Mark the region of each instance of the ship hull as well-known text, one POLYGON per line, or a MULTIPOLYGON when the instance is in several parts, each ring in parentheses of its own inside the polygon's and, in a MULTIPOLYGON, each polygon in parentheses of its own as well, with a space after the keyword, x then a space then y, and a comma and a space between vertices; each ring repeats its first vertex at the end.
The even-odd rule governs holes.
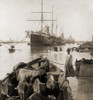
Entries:
POLYGON ((31 34, 30 37, 30 44, 34 46, 51 46, 53 44, 52 41, 49 36, 39 35, 35 34, 31 34))
POLYGON ((42 35, 38 34, 30 34, 30 45, 35 46, 46 46, 59 45, 64 45, 65 44, 64 40, 63 40, 59 38, 47 35, 44 35, 40 34, 42 35))

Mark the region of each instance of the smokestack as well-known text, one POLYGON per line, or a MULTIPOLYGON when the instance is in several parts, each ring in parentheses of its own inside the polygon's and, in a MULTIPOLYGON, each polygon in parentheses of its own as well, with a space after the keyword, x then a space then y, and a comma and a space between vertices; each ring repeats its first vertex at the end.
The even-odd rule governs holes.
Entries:
POLYGON ((92 36, 92 43, 93 41, 93 34, 92 36))

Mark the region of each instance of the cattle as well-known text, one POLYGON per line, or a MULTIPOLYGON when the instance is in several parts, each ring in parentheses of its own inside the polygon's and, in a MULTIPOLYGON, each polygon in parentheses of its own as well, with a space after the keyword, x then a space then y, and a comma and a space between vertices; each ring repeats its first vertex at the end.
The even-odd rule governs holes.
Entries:
POLYGON ((47 74, 45 70, 41 69, 39 69, 39 80, 44 83, 46 83, 46 78, 47 74))
POLYGON ((26 98, 27 98, 31 95, 33 94, 33 88, 31 84, 27 84, 27 87, 25 93, 26 98))
POLYGON ((20 83, 24 81, 24 79, 25 81, 27 77, 30 76, 37 76, 39 73, 39 71, 32 70, 26 69, 20 69, 17 75, 17 79, 19 82, 20 83))
POLYGON ((47 95, 52 95, 56 97, 58 96, 59 92, 59 86, 57 82, 55 80, 53 75, 47 75, 47 79, 46 86, 47 95))
POLYGON ((44 95, 37 93, 35 93, 31 95, 28 100, 52 100, 47 97, 43 96, 44 95))
POLYGON ((58 100, 73 100, 72 92, 71 88, 69 84, 69 82, 67 78, 65 78, 65 75, 61 73, 59 76, 58 80, 59 86, 59 91, 60 91, 58 96, 57 99, 58 100))
POLYGON ((44 96, 46 96, 46 88, 45 83, 39 82, 41 81, 37 78, 34 82, 33 86, 33 90, 35 93, 39 93, 43 95, 44 96))
POLYGON ((18 93, 21 100, 27 100, 27 99, 33 92, 33 90, 32 85, 28 84, 27 81, 22 81, 24 82, 19 83, 17 87, 18 93))
POLYGON ((0 100, 5 100, 9 98, 9 96, 4 93, 0 90, 0 100))
POLYGON ((18 93, 21 100, 26 100, 26 95, 25 97, 27 86, 25 81, 24 81, 20 83, 19 83, 17 87, 18 93))

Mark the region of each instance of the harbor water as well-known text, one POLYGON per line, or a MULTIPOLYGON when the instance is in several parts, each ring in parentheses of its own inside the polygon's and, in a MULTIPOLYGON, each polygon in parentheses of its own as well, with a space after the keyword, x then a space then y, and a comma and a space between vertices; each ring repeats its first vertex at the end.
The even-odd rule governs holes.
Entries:
MULTIPOLYGON (((62 48, 62 51, 60 52, 54 52, 54 47, 51 46, 47 47, 39 47, 41 46, 35 47, 31 47, 28 45, 26 44, 28 43, 20 43, 16 45, 15 44, 15 49, 16 49, 14 53, 9 53, 8 48, 6 47, 10 47, 10 45, 4 44, 1 46, 0 47, 0 79, 2 79, 8 74, 6 73, 10 73, 15 65, 19 63, 20 62, 28 62, 42 55, 42 56, 46 56, 50 61, 51 62, 58 66, 59 67, 63 70, 64 70, 64 66, 66 54, 66 49, 69 47, 77 46, 77 44, 70 44, 70 45, 68 44, 60 46, 58 46, 62 48)), ((74 100, 77 100, 78 88, 79 87, 81 86, 78 86, 78 79, 75 77, 71 78, 73 77, 69 77, 68 79, 70 83, 71 89, 72 87, 72 91, 74 98, 74 100)), ((89 53, 81 53, 74 51, 72 52, 71 53, 73 57, 73 64, 74 68, 76 67, 74 66, 75 64, 76 59, 79 59, 77 60, 84 58, 89 59, 87 58, 92 59, 92 55, 91 57, 89 53)))

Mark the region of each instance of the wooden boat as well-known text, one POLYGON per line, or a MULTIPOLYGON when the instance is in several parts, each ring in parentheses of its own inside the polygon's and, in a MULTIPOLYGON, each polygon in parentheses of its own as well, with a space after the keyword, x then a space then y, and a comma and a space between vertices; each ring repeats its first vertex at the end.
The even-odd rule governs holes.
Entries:
POLYGON ((13 45, 11 45, 9 49, 9 53, 11 53, 15 52, 15 46, 13 45))
MULTIPOLYGON (((3 94, 9 97, 6 98, 10 98, 7 100, 20 100, 19 90, 18 92, 17 89, 20 83, 24 82, 24 80, 31 76, 32 78, 32 76, 36 76, 40 75, 40 79, 42 79, 41 75, 42 77, 42 75, 46 75, 46 77, 50 75, 50 76, 53 75, 51 76, 55 78, 51 81, 55 81, 52 83, 58 84, 58 78, 61 74, 61 78, 64 74, 64 72, 59 68, 53 64, 48 62, 50 61, 49 60, 45 58, 40 57, 40 58, 35 59, 32 61, 27 63, 21 62, 19 63, 15 66, 14 67, 12 72, 7 74, 7 75, 2 81, 1 79, 0 86, 1 93, 5 93, 3 94), (18 75, 19 76, 20 76, 20 81, 19 79, 18 75), (44 72, 47 74, 42 73, 44 72), (22 74, 22 77, 21 76, 22 74), (22 81, 21 79, 22 78, 22 81)), ((61 95, 61 99, 60 98, 57 100, 61 100, 63 98, 65 99, 63 100, 72 100, 70 99, 66 99, 66 95, 64 94, 67 94, 67 92, 66 91, 62 92, 62 89, 60 93, 63 94, 64 95, 62 98, 62 95, 61 95)), ((40 86, 42 85, 38 85, 36 82, 37 86, 41 87, 40 86)), ((38 84, 42 84, 44 83, 40 83, 38 84)), ((57 88, 56 91, 57 93, 57 89, 59 91, 57 88)), ((32 84, 35 85, 35 84, 36 83, 32 84)))
POLYGON ((78 89, 77 94, 77 100, 92 100, 93 96, 93 60, 91 59, 82 59, 78 61, 77 62, 77 69, 76 67, 78 74, 79 78, 78 76, 78 88, 77 91, 78 89))
POLYGON ((11 53, 15 52, 15 49, 9 48, 9 53, 11 53))
POLYGON ((76 60, 76 64, 75 62, 76 68, 76 72, 78 72, 78 75, 81 77, 93 77, 93 60, 91 59, 84 59, 84 58, 80 60, 76 60))

